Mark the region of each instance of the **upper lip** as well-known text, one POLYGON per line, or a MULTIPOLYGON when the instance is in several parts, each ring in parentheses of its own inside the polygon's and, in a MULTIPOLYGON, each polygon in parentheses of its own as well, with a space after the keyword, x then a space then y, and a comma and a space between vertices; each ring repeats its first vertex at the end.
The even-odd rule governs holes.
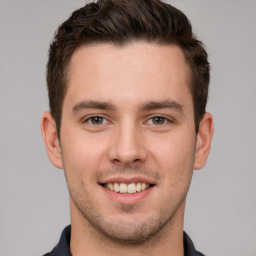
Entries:
POLYGON ((156 183, 151 179, 147 177, 137 176, 129 177, 117 176, 115 177, 110 177, 106 178, 99 182, 100 184, 115 183, 123 183, 127 184, 134 183, 139 183, 139 182, 148 184, 153 185, 156 183))

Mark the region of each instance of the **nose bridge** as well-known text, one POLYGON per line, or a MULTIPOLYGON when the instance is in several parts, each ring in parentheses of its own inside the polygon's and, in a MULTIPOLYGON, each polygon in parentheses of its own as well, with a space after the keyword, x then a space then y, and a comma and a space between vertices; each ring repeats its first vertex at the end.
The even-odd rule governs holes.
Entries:
POLYGON ((111 161, 120 164, 131 164, 145 161, 146 153, 143 141, 142 133, 140 127, 133 121, 126 119, 121 122, 115 129, 114 137, 112 141, 110 150, 109 155, 111 161))

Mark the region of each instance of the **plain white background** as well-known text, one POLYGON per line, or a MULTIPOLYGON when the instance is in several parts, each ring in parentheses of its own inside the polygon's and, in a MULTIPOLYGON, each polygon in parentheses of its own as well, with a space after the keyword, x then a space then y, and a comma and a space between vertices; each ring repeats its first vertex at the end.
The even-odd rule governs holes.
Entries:
MULTIPOLYGON (((256 204, 256 58, 256 0, 214 0, 175 0, 168 2, 181 9, 191 20, 195 32, 206 45, 212 67, 209 104, 207 109, 214 115, 215 131, 211 153, 205 168, 195 172, 188 196, 184 228, 191 237, 197 248, 208 256, 255 256, 256 204)), ((48 109, 48 103, 45 76, 45 69, 49 44, 57 27, 76 9, 83 6, 84 0, 19 0, 0 0, 0 206, 0 256, 24 256, 41 255, 51 250, 56 244, 62 230, 69 222, 69 201, 63 170, 56 169, 49 162, 44 147, 40 130, 40 121, 42 113, 48 109)))

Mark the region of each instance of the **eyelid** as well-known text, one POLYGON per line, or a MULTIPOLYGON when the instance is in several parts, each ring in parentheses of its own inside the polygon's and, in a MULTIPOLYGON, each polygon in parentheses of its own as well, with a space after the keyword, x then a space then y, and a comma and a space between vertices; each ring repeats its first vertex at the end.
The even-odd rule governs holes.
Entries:
POLYGON ((90 125, 97 126, 97 125, 92 123, 93 122, 88 122, 91 120, 93 119, 91 118, 99 117, 103 119, 103 123, 98 125, 102 125, 103 125, 109 122, 107 118, 100 114, 92 114, 90 115, 89 115, 85 117, 82 119, 82 123, 89 123, 90 125))
MULTIPOLYGON (((111 121, 109 121, 109 118, 102 114, 91 114, 82 118, 81 121, 83 123, 89 123, 90 125, 97 126, 97 125, 92 123, 93 122, 88 122, 93 119, 91 118, 98 117, 99 117, 103 119, 103 123, 98 125, 99 126, 102 125, 109 123, 111 123, 111 121)), ((175 123, 175 119, 172 117, 161 114, 156 114, 148 116, 147 117, 145 123, 147 123, 151 120, 152 122, 152 119, 157 117, 165 119, 163 124, 159 124, 159 126, 164 125, 170 123, 175 123)), ((151 123, 151 125, 157 125, 152 123, 151 123)))
MULTIPOLYGON (((174 123, 175 121, 173 118, 169 117, 168 117, 164 115, 159 114, 160 115, 156 115, 158 114, 148 117, 146 122, 149 122, 149 120, 153 120, 153 118, 159 117, 157 118, 162 118, 164 119, 164 123, 163 124, 159 124, 159 126, 170 123, 174 123)), ((152 125, 155 125, 157 124, 154 124, 152 121, 152 125)))

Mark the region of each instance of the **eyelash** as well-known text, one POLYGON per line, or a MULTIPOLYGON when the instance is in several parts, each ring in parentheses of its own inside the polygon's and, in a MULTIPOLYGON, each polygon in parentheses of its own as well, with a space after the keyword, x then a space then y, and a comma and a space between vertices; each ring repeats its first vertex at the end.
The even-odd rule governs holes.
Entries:
POLYGON ((91 116, 84 121, 84 123, 90 123, 88 124, 93 125, 98 126, 106 123, 107 119, 101 116, 97 115, 93 116, 91 116), (94 124, 92 120, 96 120, 94 119, 99 118, 101 119, 103 123, 98 124, 94 124))
POLYGON ((151 124, 153 125, 160 126, 168 123, 172 123, 173 121, 171 119, 161 116, 154 116, 149 119, 148 120, 147 122, 149 122, 150 119, 151 121, 152 119, 152 123, 151 124), (163 121, 164 122, 159 124, 155 123, 153 123, 155 122, 153 121, 157 119, 159 119, 163 121))
MULTIPOLYGON (((150 117, 147 121, 149 124, 150 120, 151 120, 151 121, 150 125, 154 125, 159 126, 169 123, 173 123, 174 121, 168 118, 161 116, 152 116, 154 117, 150 117), (158 119, 157 118, 162 120, 164 122, 159 124, 153 122, 155 121, 154 120, 158 119)), ((108 122, 107 119, 99 115, 94 115, 96 116, 91 116, 84 121, 84 123, 89 123, 91 125, 99 126, 107 123, 105 122, 108 122), (98 118, 102 120, 102 122, 98 124, 92 123, 94 122, 96 118, 98 118)))

